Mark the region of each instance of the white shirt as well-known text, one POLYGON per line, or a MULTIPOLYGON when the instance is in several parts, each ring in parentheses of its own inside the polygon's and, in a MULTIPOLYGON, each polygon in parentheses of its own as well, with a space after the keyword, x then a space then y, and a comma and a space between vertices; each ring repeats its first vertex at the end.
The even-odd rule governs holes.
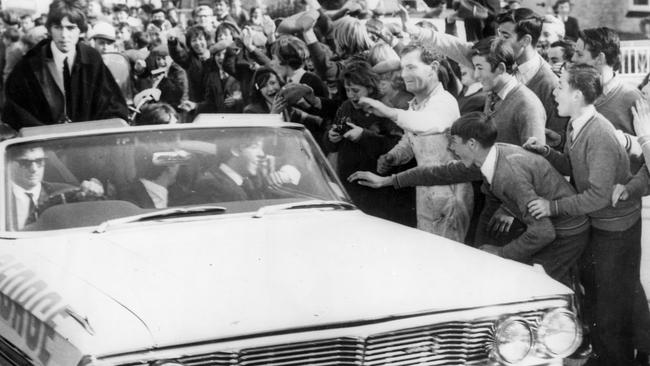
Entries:
POLYGON ((481 83, 479 81, 468 86, 464 94, 464 96, 468 96, 472 95, 481 90, 482 86, 483 87, 481 83))
POLYGON ((154 207, 159 209, 168 207, 168 192, 167 188, 149 180, 144 179, 140 179, 140 182, 144 185, 145 189, 152 200, 154 204, 154 207))
POLYGON ((583 111, 583 113, 575 118, 571 119, 570 122, 573 129, 571 138, 573 142, 581 130, 590 119, 595 115, 596 111, 594 105, 588 105, 583 111))
POLYGON ((505 100, 505 99, 510 92, 519 84, 519 82, 516 78, 512 77, 506 82, 506 83, 497 93, 497 94, 501 100, 505 100))
POLYGON ((403 129, 414 134, 424 135, 441 133, 451 126, 456 119, 460 116, 457 100, 443 88, 442 83, 438 84, 427 98, 418 103, 414 97, 409 103, 409 110, 398 110, 396 124, 403 129))
POLYGON ((61 80, 63 80, 63 68, 64 60, 68 57, 68 67, 72 73, 72 68, 76 54, 75 48, 69 52, 65 53, 61 52, 56 46, 53 41, 50 44, 52 52, 54 62, 57 70, 60 72, 61 80))
POLYGON ((240 187, 243 183, 243 177, 235 171, 230 167, 229 166, 222 163, 221 165, 220 163, 219 169, 231 179, 240 187))
POLYGON ((293 74, 289 79, 288 77, 288 83, 300 83, 300 81, 306 72, 307 71, 303 68, 298 68, 300 69, 295 70, 293 74))
POLYGON ((30 199, 27 193, 32 193, 33 201, 36 207, 42 189, 42 185, 40 183, 30 190, 26 190, 14 183, 12 183, 13 188, 14 202, 16 206, 16 221, 18 229, 22 229, 26 223, 29 213, 30 199))
POLYGON ((541 57, 536 53, 534 57, 518 66, 515 76, 521 83, 526 84, 535 76, 541 67, 543 61, 541 57))
POLYGON ((492 184, 495 172, 497 155, 496 149, 494 145, 490 149, 485 160, 481 166, 480 169, 486 180, 487 180, 488 184, 492 184))

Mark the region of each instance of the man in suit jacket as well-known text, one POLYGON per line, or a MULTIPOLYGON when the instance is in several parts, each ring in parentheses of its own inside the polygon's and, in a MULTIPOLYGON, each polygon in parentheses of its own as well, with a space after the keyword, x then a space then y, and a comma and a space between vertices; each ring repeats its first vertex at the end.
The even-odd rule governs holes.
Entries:
POLYGON ((540 197, 556 197, 554 199, 575 195, 575 191, 567 181, 543 158, 529 152, 518 146, 504 143, 496 143, 497 129, 488 116, 480 112, 473 112, 462 116, 452 125, 450 147, 462 160, 441 166, 422 166, 388 177, 380 177, 368 172, 357 172, 351 178, 363 185, 375 187, 392 185, 396 187, 403 186, 438 184, 440 171, 447 169, 449 175, 463 174, 472 179, 484 179, 484 192, 494 195, 502 204, 501 209, 508 212, 525 225, 523 233, 503 246, 481 245, 481 249, 508 259, 530 264, 540 264, 549 275, 557 280, 570 285, 570 270, 575 266, 589 239, 589 222, 585 215, 568 216, 564 215, 552 218, 536 219, 529 214, 527 204, 540 197))
POLYGON ((29 51, 16 65, 8 77, 5 85, 6 103, 3 112, 3 120, 18 131, 22 127, 113 118, 128 119, 128 109, 119 87, 97 51, 91 47, 79 42, 80 34, 87 30, 86 18, 83 8, 77 2, 62 0, 55 0, 50 6, 46 25, 52 38, 42 41, 29 51))
POLYGON ((195 184, 195 192, 202 198, 200 202, 220 202, 254 200, 287 196, 276 188, 285 184, 298 185, 302 174, 294 167, 286 164, 276 171, 273 162, 275 157, 267 156, 264 150, 264 141, 263 137, 250 134, 244 134, 239 136, 228 137, 227 141, 218 142, 218 158, 197 180, 195 184))
POLYGON ((53 204, 65 202, 65 198, 58 198, 53 196, 71 191, 84 197, 88 195, 99 197, 103 195, 103 188, 99 182, 94 179, 90 181, 84 181, 79 188, 69 184, 47 182, 43 181, 45 168, 46 154, 42 147, 29 147, 23 148, 17 147, 14 151, 9 151, 10 165, 12 199, 11 206, 13 214, 9 216, 10 227, 16 230, 21 230, 27 225, 35 222, 42 211, 53 204))

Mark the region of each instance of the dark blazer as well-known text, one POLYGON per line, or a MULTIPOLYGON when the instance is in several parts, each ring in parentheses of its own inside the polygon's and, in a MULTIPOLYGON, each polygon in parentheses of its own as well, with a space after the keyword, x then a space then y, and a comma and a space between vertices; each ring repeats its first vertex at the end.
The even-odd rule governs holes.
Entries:
MULTIPOLYGON (((117 199, 131 202, 140 207, 141 208, 150 209, 154 209, 155 207, 154 203, 142 182, 138 179, 130 182, 120 187, 117 187, 117 199)), ((197 204, 202 202, 194 195, 194 193, 185 189, 177 182, 168 187, 168 207, 190 204, 197 204)))
POLYGON ((197 194, 203 198, 203 202, 214 202, 212 203, 235 201, 240 201, 249 200, 248 195, 242 187, 238 185, 228 176, 215 164, 203 173, 197 180, 195 184, 195 190, 197 194))
POLYGON ((70 111, 64 112, 65 104, 63 82, 60 78, 55 66, 50 45, 51 40, 46 38, 29 51, 16 65, 7 80, 5 88, 6 102, 3 112, 3 120, 17 130, 23 127, 53 124, 60 123, 66 113, 72 122, 113 118, 128 119, 128 111, 125 100, 118 85, 97 51, 91 47, 81 43, 76 45, 76 54, 71 74, 71 87, 72 107, 70 111))
MULTIPOLYGON (((52 194, 75 188, 74 186, 65 183, 61 183, 41 182, 41 191, 39 196, 37 200, 37 209, 40 213, 48 207, 51 207, 47 203, 48 199, 52 194)), ((9 219, 9 226, 15 230, 18 228, 17 221, 16 223, 17 215, 17 206, 12 191, 12 198, 14 201, 12 205, 12 209, 13 213, 9 219)))

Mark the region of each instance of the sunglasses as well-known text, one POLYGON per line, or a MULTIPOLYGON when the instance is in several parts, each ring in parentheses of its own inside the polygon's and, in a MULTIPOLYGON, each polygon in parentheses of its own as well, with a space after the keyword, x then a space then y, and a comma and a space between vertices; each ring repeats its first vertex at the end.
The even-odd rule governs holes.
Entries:
POLYGON ((39 167, 40 167, 44 166, 46 158, 42 157, 43 158, 29 159, 16 159, 16 162, 23 168, 29 168, 33 165, 31 164, 35 164, 39 167))

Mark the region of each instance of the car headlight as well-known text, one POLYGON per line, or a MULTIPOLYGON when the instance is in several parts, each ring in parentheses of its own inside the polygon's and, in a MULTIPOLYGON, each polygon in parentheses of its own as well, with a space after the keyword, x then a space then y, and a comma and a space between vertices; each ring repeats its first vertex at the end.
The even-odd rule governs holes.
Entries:
POLYGON ((520 317, 510 317, 498 323, 495 333, 495 346, 494 350, 499 361, 506 364, 515 364, 525 359, 531 350, 533 345, 533 334, 526 320, 520 317))
POLYGON ((569 310, 560 308, 551 311, 544 315, 537 331, 537 338, 539 343, 550 356, 560 358, 568 356, 574 352, 579 346, 582 341, 582 329, 575 315, 569 310))

